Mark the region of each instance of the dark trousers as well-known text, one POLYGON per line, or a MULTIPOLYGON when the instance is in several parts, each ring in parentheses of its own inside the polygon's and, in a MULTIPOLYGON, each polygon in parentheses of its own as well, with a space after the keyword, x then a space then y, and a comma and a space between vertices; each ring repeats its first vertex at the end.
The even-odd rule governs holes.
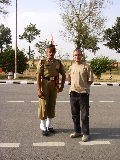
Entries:
POLYGON ((78 93, 74 91, 71 91, 70 95, 70 99, 71 109, 72 117, 74 125, 74 129, 76 133, 81 133, 80 121, 80 117, 81 117, 82 125, 82 130, 83 134, 88 135, 89 135, 89 94, 85 93, 78 93))

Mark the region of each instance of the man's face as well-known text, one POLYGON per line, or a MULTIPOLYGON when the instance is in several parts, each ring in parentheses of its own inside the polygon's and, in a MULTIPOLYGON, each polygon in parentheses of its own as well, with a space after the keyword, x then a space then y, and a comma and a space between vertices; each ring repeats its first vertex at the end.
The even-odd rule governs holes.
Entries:
POLYGON ((53 51, 47 51, 47 54, 46 52, 48 59, 53 60, 54 58, 55 52, 53 51))
POLYGON ((73 56, 74 60, 77 62, 81 61, 82 57, 82 53, 79 51, 74 51, 73 56))

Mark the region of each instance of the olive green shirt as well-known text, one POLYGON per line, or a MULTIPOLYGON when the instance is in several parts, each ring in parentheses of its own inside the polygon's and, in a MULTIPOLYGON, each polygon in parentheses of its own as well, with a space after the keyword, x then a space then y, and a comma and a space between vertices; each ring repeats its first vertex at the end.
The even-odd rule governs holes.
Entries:
POLYGON ((37 74, 39 74, 43 77, 54 77, 58 75, 60 72, 60 74, 64 74, 65 72, 63 65, 60 60, 55 59, 53 60, 45 59, 47 60, 40 60, 40 61, 37 67, 37 74))
POLYGON ((69 71, 68 79, 69 77, 69 82, 71 82, 70 92, 73 91, 75 91, 79 93, 90 93, 90 83, 89 85, 88 81, 92 81, 94 80, 93 73, 89 65, 83 62, 81 63, 83 64, 72 64, 74 65, 70 66, 69 71))

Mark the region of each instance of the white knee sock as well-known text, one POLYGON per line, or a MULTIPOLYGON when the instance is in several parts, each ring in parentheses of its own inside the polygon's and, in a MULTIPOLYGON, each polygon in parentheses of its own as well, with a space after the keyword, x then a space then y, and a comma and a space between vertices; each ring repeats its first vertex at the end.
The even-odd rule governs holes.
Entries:
POLYGON ((46 118, 45 120, 41 120, 40 123, 40 129, 44 131, 46 130, 46 118))
POLYGON ((47 118, 46 125, 47 129, 48 127, 51 128, 52 128, 52 118, 47 118))

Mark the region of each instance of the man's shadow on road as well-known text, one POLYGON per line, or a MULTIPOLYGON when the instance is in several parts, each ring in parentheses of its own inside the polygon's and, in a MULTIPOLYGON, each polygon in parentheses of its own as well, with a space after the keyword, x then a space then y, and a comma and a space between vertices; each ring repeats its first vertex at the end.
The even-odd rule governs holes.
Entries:
MULTIPOLYGON (((110 139, 120 139, 120 128, 90 128, 90 140, 94 140, 103 139, 101 140, 105 139, 103 140, 110 139)), ((74 132, 74 130, 72 129, 65 129, 59 128, 61 129, 56 129, 57 133, 56 131, 56 135, 58 133, 69 133, 70 134, 74 132)))

